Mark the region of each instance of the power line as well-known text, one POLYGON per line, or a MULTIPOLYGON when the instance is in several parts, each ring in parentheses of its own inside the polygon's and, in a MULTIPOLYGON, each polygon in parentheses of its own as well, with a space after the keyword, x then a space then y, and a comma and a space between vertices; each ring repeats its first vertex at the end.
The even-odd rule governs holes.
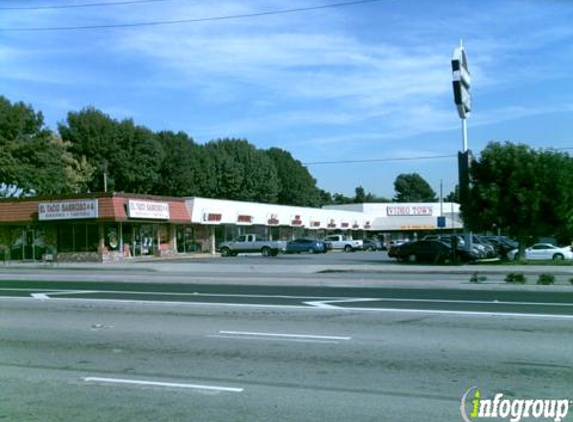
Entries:
POLYGON ((357 0, 351 1, 327 4, 315 6, 286 9, 263 12, 259 12, 242 14, 199 18, 175 20, 142 22, 120 24, 98 25, 72 26, 48 27, 8 28, 0 28, 0 31, 21 32, 56 31, 101 29, 124 28, 180 24, 229 20, 249 18, 265 16, 286 14, 350 6, 371 3, 376 3, 390 0, 357 0))
MULTIPOLYGON (((341 164, 366 163, 375 162, 393 162, 406 161, 427 160, 449 158, 455 158, 456 156, 454 153, 449 155, 440 155, 407 157, 385 158, 368 159, 346 160, 325 161, 311 162, 301 163, 304 165, 318 165, 341 164)), ((546 150, 562 151, 573 150, 573 147, 563 147, 559 148, 546 148, 546 150)))
POLYGON ((126 5, 146 3, 164 2, 171 1, 178 1, 176 0, 127 0, 123 1, 107 2, 89 3, 81 4, 59 5, 35 6, 2 7, 0 7, 0 10, 44 10, 80 8, 95 7, 100 7, 122 5, 126 5))
POLYGON ((313 162, 303 163, 303 165, 315 165, 338 164, 363 163, 376 162, 388 162, 405 161, 426 160, 448 158, 453 158, 457 156, 451 154, 449 155, 420 156, 412 157, 383 158, 375 159, 346 160, 329 161, 313 162))

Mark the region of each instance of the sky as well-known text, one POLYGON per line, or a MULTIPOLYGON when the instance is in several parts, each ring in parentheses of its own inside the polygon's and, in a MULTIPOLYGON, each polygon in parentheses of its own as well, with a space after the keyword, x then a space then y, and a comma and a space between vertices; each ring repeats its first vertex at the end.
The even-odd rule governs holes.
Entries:
POLYGON ((445 196, 457 185, 457 152, 462 149, 461 121, 453 104, 451 59, 462 38, 471 75, 472 111, 468 121, 468 145, 476 157, 491 141, 524 143, 536 148, 556 148, 573 153, 573 0, 383 0, 319 8, 346 0, 0 0, 0 94, 14 102, 23 101, 44 114, 47 125, 55 131, 69 112, 92 106, 117 119, 129 118, 154 130, 186 131, 197 143, 228 137, 246 139, 259 148, 282 147, 307 166, 320 188, 352 196, 357 185, 378 196, 394 197, 393 182, 399 174, 417 172, 439 193, 441 184, 445 196), (192 22, 122 27, 116 25, 178 20, 192 22), (104 28, 47 30, 47 28, 108 26, 104 28), (307 8, 316 9, 276 14, 263 13, 307 8))

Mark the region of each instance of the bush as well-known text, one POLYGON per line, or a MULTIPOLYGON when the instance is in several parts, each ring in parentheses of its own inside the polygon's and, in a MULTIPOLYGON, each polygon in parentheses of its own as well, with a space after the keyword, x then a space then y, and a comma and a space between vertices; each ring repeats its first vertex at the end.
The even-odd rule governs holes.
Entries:
POLYGON ((508 283, 517 284, 525 284, 526 282, 526 278, 524 274, 522 273, 510 273, 505 277, 505 281, 508 283))
POLYGON ((537 284, 544 285, 551 285, 555 283, 555 276, 552 274, 542 273, 544 274, 540 274, 537 281, 537 284))
POLYGON ((470 279, 470 283, 480 283, 487 280, 487 278, 485 275, 481 275, 476 272, 476 273, 473 274, 470 279))

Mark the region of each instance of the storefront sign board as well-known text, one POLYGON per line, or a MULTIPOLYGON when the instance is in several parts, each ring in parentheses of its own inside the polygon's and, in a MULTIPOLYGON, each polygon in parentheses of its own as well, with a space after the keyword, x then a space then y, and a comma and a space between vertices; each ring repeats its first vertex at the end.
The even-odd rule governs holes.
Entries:
POLYGON ((153 219, 159 219, 168 220, 170 216, 169 204, 165 202, 148 201, 136 200, 129 200, 128 209, 128 215, 130 218, 153 219))
POLYGON ((98 199, 80 199, 78 200, 38 202, 38 217, 39 221, 61 220, 75 219, 98 218, 98 199))

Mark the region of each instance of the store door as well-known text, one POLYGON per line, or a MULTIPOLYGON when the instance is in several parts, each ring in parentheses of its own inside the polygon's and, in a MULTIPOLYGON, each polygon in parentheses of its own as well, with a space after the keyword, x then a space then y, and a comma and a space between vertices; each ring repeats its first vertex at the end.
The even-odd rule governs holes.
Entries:
POLYGON ((133 225, 132 244, 132 248, 135 256, 141 256, 152 255, 158 250, 157 241, 157 229, 156 225, 142 224, 140 225, 133 225))
POLYGON ((27 229, 24 236, 23 253, 23 260, 34 260, 35 256, 34 250, 35 240, 35 234, 33 229, 27 229))

